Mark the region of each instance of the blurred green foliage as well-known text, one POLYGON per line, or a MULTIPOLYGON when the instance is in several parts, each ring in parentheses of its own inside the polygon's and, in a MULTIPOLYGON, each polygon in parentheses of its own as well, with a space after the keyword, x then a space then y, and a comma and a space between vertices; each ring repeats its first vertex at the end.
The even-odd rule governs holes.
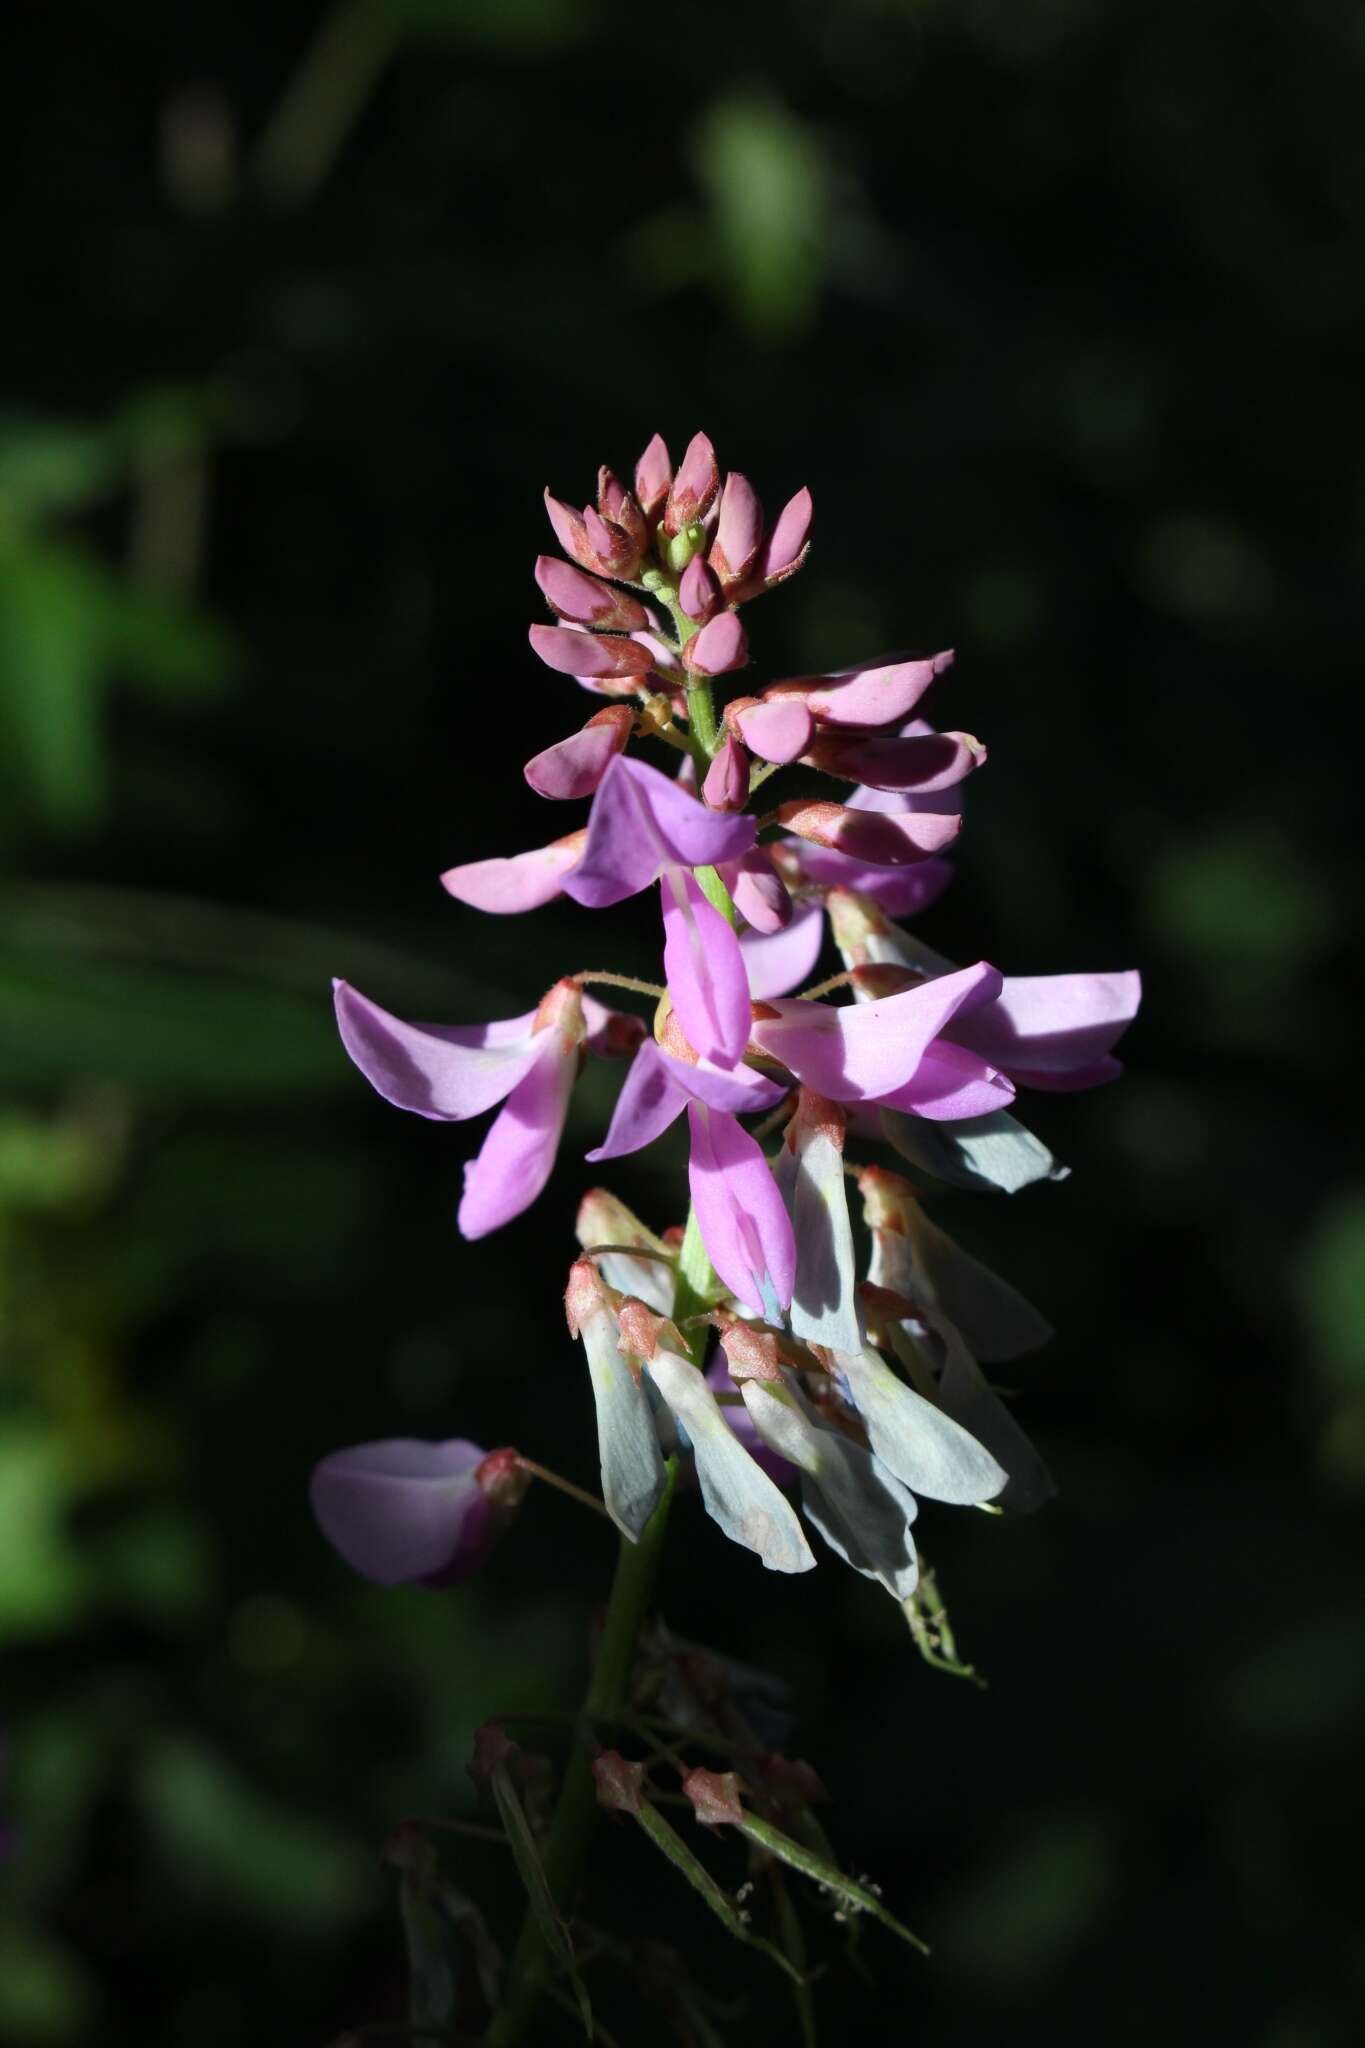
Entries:
MULTIPOLYGON (((1044 1304, 1062 1337, 1018 1379, 1063 1495, 1036 1523, 925 1516, 924 1539, 984 1696, 922 1669, 890 1604, 829 1568, 793 1588, 765 1583, 698 1523, 668 1563, 669 1620, 790 1679, 839 1842, 937 1951, 925 1965, 861 1944, 876 1980, 818 1994, 827 2039, 1146 2041, 1336 2048, 1357 2034, 1361 1510, 1365 1487, 1365 1225, 1352 1087, 1358 1026, 1348 973, 1356 800, 1344 739, 1365 610, 1361 36, 1350 10, 1188 1, 880 0, 655 17, 603 0, 352 0, 332 10, 150 6, 116 18, 24 10, 4 80, 13 367, 0 425, 0 1711, 16 1853, 0 1869, 0 2039, 22 2048, 309 2040, 401 2010, 404 1952, 383 1839, 402 1817, 469 1811, 468 1737, 491 1710, 571 1698, 611 1547, 562 1500, 533 1500, 485 1579, 451 1597, 349 1581, 307 1521, 308 1466, 333 1445, 391 1433, 468 1434, 591 1475, 591 1413, 557 1302, 581 1168, 569 1157, 537 1214, 477 1248, 453 1235, 462 1135, 402 1120, 365 1093, 331 1036, 330 973, 418 1016, 508 1015, 602 941, 568 905, 522 925, 454 911, 433 879, 449 863, 549 836, 518 767, 578 714, 524 648, 542 484, 586 496, 595 465, 703 424, 774 502, 809 480, 819 518, 813 566, 752 628, 764 677, 906 645, 960 648, 942 715, 990 740, 956 885, 925 927, 931 943, 1017 971, 1141 964, 1150 992, 1121 1087, 1037 1112, 1074 1179, 1008 1204, 952 1203, 951 1226, 1044 1304)), ((687 1948, 722 1998, 747 1978, 640 1855, 606 1840, 593 1877, 599 1915, 687 1948)), ((474 1843, 448 1839, 442 1869, 507 1934, 512 1876, 474 1843)), ((653 1159, 614 1183, 661 1226, 677 1185, 653 1159)), ((599 1128, 610 1082, 600 1068, 574 1105, 570 1156, 599 1128)), ((790 2040, 790 2008, 763 1997, 744 2012, 745 2040, 790 2040)), ((615 964, 643 968, 654 936, 642 906, 615 964)))

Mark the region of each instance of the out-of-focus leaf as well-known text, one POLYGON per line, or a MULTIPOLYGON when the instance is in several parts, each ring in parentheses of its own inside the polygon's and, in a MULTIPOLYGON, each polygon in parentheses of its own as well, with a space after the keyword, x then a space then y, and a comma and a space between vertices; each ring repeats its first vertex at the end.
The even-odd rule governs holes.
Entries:
POLYGON ((58 2048, 88 2036, 97 2006, 97 1994, 84 1966, 76 1954, 58 1944, 34 1921, 15 1917, 0 1924, 0 2039, 33 2048, 58 2048))
POLYGON ((699 177, 708 190, 726 273, 725 286, 753 330, 768 337, 802 329, 812 317, 826 262, 832 174, 824 145, 809 127, 774 101, 746 94, 720 99, 701 117, 692 152, 699 177))
POLYGON ((1321 1375, 1346 1391, 1365 1389, 1365 1190, 1347 1190, 1319 1217, 1299 1260, 1298 1277, 1300 1300, 1315 1341, 1314 1360, 1321 1375))
POLYGON ((121 466, 120 453, 107 429, 62 421, 38 420, 10 420, 0 423, 0 507, 18 521, 35 521, 47 515, 79 509, 115 482, 121 466))
POLYGON ((8 733, 8 780, 48 822, 65 830, 90 824, 101 809, 106 791, 101 736, 104 604, 99 574, 65 552, 43 546, 11 546, 0 554, 0 737, 8 733))
POLYGON ((47 1634, 67 1626, 83 1605, 84 1579, 77 1556, 68 1539, 65 1523, 72 1496, 71 1463, 58 1436, 40 1426, 9 1418, 0 1434, 0 1639, 47 1634))
POLYGON ((364 1893, 363 1863, 355 1851, 328 1828, 261 1794, 206 1748, 181 1735, 171 1735, 151 1748, 139 1773, 138 1796, 158 1847, 166 1879, 213 1912, 227 1909, 263 1924, 317 1937, 348 1921, 364 1893))

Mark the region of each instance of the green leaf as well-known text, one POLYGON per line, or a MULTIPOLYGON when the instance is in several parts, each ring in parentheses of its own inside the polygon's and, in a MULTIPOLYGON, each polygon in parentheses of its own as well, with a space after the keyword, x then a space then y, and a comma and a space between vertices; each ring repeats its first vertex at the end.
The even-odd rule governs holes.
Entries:
POLYGON ((904 1941, 925 1955, 930 1953, 928 1946, 894 1917, 874 1894, 839 1870, 835 1864, 817 1855, 764 1820, 746 1812, 740 1827, 744 1834, 784 1862, 846 1901, 854 1911, 870 1913, 904 1941))
POLYGON ((741 1917, 730 1897, 658 1810, 646 1800, 635 1817, 650 1839, 695 1889, 709 1908, 735 1938, 765 1953, 796 1983, 803 1983, 800 1972, 776 1946, 754 1931, 741 1917))
POLYGON ((569 1933, 555 1903, 533 1834, 504 1763, 498 1765, 491 1772, 491 1785, 498 1812, 541 1936, 552 1956, 562 1965, 572 1984, 584 2030, 590 2041, 595 2035, 590 2001, 576 1964, 569 1933))

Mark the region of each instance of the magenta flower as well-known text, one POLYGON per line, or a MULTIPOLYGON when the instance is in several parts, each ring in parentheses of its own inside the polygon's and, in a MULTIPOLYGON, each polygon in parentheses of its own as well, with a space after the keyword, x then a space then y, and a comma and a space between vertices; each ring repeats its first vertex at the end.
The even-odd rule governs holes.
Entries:
POLYGON ((457 1224, 463 1236, 478 1239, 511 1220, 536 1201, 552 1169, 583 1047, 611 1053, 640 1036, 639 1020, 623 1019, 586 998, 571 981, 559 982, 534 1013, 477 1027, 405 1024, 342 981, 335 984, 336 1017, 346 1052, 379 1093, 396 1106, 434 1120, 465 1121, 503 1102, 476 1158, 467 1165, 457 1224))
POLYGON ((486 859, 451 868, 440 876, 441 884, 452 897, 472 907, 494 914, 520 914, 541 906, 563 893, 564 879, 579 862, 587 839, 586 829, 580 829, 546 845, 511 857, 486 859))
POLYGON ((669 865, 687 869, 739 859, 753 844, 756 826, 752 816, 717 814, 655 769, 624 756, 611 762, 594 798, 582 855, 564 878, 564 892, 590 908, 608 907, 650 886, 669 865))
POLYGON ((459 1583, 480 1569, 507 1523, 525 1482, 508 1470, 508 1453, 489 1453, 463 1438, 439 1442, 394 1438, 331 1453, 315 1467, 310 1484, 310 1503, 320 1529, 341 1557, 358 1573, 384 1586, 412 1582, 435 1587, 459 1583))
POLYGON ((876 1102, 938 1120, 974 1116, 1005 1106, 1013 1096, 1013 1086, 985 1061, 941 1037, 960 1010, 969 1012, 999 995, 1002 977, 985 962, 873 1003, 841 1007, 798 999, 780 999, 758 1006, 751 1034, 755 1043, 816 1092, 838 1102, 876 1102))

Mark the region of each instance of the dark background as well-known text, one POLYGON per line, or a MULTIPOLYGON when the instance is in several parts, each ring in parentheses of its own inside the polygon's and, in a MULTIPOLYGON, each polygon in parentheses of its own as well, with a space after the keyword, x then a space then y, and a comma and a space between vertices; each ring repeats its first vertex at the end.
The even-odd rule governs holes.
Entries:
MULTIPOLYGON (((334 971, 406 1013, 464 1020, 520 1012, 563 970, 650 960, 652 909, 486 921, 441 896, 442 867, 570 830, 521 784, 519 764, 592 708, 526 649, 544 482, 581 503, 601 459, 626 467, 657 426, 677 452, 700 424, 775 506, 805 481, 817 499, 816 552, 797 585, 750 615, 760 679, 903 647, 960 649, 930 711, 989 740, 954 888, 921 927, 943 951, 1024 972, 1141 965, 1148 995, 1118 1087, 1029 1109, 1074 1176, 1010 1200, 945 1199, 943 1220, 1040 1301, 1062 1334, 1017 1376, 1062 1498, 1032 1523, 925 1510, 923 1539, 985 1693, 922 1666, 892 1602, 835 1566, 779 1582, 684 1508, 661 1595, 672 1624, 790 1679, 838 1845, 936 1949, 926 1964, 867 1934, 872 1987, 834 1969, 819 1995, 828 2040, 1345 2044, 1365 1973, 1358 1915, 1361 1516, 1365 1466, 1365 1187, 1351 1133, 1359 1077, 1345 975, 1357 785, 1343 730, 1358 672, 1365 509, 1364 38, 1355 8, 1191 0, 860 0, 717 12, 549 0, 276 8, 148 1, 129 9, 13 8, 1 100, 9 373, 0 447, 0 1712, 9 1741, 0 1804, 19 1836, 0 1878, 0 2039, 22 2045, 307 2042, 402 2010, 401 1938, 377 1846, 405 1814, 469 1812, 468 1736, 490 1711, 575 1699, 611 1545, 570 1503, 534 1496, 489 1572, 460 1594, 383 1593, 348 1577, 307 1518, 306 1472, 327 1448, 383 1434, 470 1434, 592 1479, 592 1409, 559 1309, 574 1207, 611 1083, 580 1089, 562 1169, 534 1213, 472 1248, 452 1227, 466 1133, 402 1118, 369 1094, 334 1042, 325 990, 334 971)), ((710 1985, 751 1990, 742 2039, 794 2039, 781 1980, 747 1968, 632 1834, 604 1840, 596 1916, 675 1941, 710 1985)), ((508 1933, 516 1900, 497 1852, 455 1845, 449 1867, 508 1933)), ((611 1175, 652 1222, 678 1218, 677 1155, 611 1175)))

